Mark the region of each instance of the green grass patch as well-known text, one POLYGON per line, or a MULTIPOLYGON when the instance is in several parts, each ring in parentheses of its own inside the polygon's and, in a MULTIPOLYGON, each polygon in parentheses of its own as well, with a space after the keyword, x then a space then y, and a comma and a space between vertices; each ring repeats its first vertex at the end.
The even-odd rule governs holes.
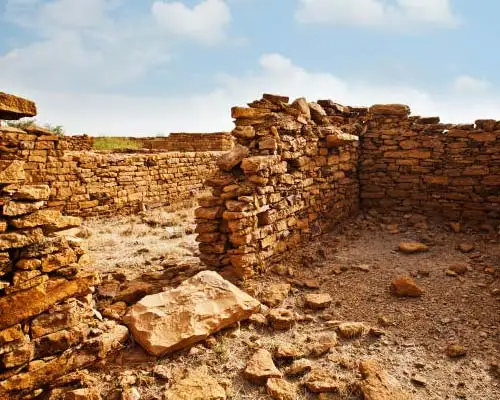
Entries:
POLYGON ((109 150, 132 149, 141 149, 142 147, 140 143, 136 141, 127 138, 113 137, 94 137, 93 140, 93 149, 98 150, 109 150))

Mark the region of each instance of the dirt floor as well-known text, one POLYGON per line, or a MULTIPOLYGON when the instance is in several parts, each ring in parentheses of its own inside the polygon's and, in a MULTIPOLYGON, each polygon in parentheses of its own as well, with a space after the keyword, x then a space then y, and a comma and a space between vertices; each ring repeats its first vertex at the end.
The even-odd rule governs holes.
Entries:
MULTIPOLYGON (((356 383, 360 378, 357 367, 361 360, 375 359, 416 399, 500 399, 500 235, 487 227, 483 233, 474 233, 464 228, 458 234, 446 224, 432 223, 416 216, 391 220, 372 213, 351 220, 331 233, 319 236, 312 244, 293 252, 268 274, 246 282, 240 287, 258 298, 262 298, 262 292, 275 284, 290 283, 292 288, 282 307, 295 313, 297 322, 290 330, 278 331, 257 322, 244 322, 239 326, 216 334, 213 339, 159 360, 149 356, 132 341, 117 359, 91 373, 97 380, 105 399, 120 398, 122 393, 140 394, 140 399, 161 399, 166 388, 180 379, 187 369, 206 365, 210 373, 226 388, 229 399, 271 399, 263 387, 247 382, 242 373, 249 357, 259 348, 265 348, 274 353, 281 344, 292 344, 312 362, 313 369, 327 371, 345 383, 345 388, 330 399, 360 399, 356 383), (425 292, 419 298, 399 298, 390 293, 392 279, 409 274, 425 292), (304 307, 304 296, 309 293, 329 293, 334 300, 327 309, 316 311, 304 307), (362 322, 365 328, 358 338, 346 339, 337 334, 339 323, 362 322), (426 252, 410 255, 398 251, 398 243, 410 240, 425 243, 430 249, 426 252), (465 347, 466 356, 450 359, 446 350, 452 343, 465 347), (339 342, 324 354, 314 354, 323 342, 335 343, 337 336, 339 342), (474 245, 467 254, 458 249, 461 244, 474 245), (451 270, 460 265, 466 273, 457 276, 451 270)), ((192 209, 178 211, 158 210, 131 217, 89 221, 79 235, 88 238, 90 252, 105 282, 110 277, 150 282, 160 277, 161 287, 174 285, 204 267, 198 263, 192 209)), ((315 399, 319 396, 311 393, 302 385, 309 379, 307 375, 288 379, 297 385, 297 399, 315 399)), ((276 360, 277 366, 284 372, 289 362, 276 360)))

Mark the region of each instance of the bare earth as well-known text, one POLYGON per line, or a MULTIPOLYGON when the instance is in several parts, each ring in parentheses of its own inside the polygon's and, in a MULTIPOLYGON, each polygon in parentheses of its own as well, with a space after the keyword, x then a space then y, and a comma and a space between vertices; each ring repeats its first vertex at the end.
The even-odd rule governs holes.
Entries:
MULTIPOLYGON (((367 334, 355 339, 343 339, 324 356, 308 356, 313 364, 338 376, 346 383, 346 389, 330 399, 360 399, 355 387, 360 378, 357 367, 361 360, 376 359, 416 399, 500 399, 500 247, 499 234, 494 232, 474 233, 467 231, 455 234, 447 225, 418 221, 413 218, 389 220, 373 215, 358 217, 332 232, 319 236, 311 245, 293 252, 270 273, 243 283, 242 288, 259 299, 262 290, 274 284, 288 282, 292 284, 292 291, 281 307, 290 309, 299 316, 297 325, 286 331, 276 331, 269 327, 244 322, 238 327, 218 333, 214 339, 162 359, 149 356, 133 341, 117 359, 92 373, 102 387, 103 399, 119 399, 122 391, 135 387, 143 399, 161 399, 166 388, 182 377, 186 369, 206 365, 211 373, 227 390, 229 399, 270 399, 264 387, 248 383, 242 373, 250 356, 260 347, 273 351, 282 343, 293 344, 307 354, 325 337, 331 337, 340 322, 363 322, 367 328, 375 328, 381 336, 367 334), (423 297, 410 299, 394 297, 389 291, 392 279, 410 274, 424 291, 423 297), (306 293, 329 293, 333 299, 331 306, 322 311, 313 311, 303 307, 306 293), (397 251, 398 243, 407 240, 415 240, 429 245, 429 252, 407 255, 397 251), (446 355, 449 344, 460 344, 468 351, 465 357, 453 359, 446 355), (450 276, 446 271, 458 264, 466 264, 469 268, 463 276, 450 276), (473 244, 475 249, 466 254, 457 249, 461 243, 473 244), (308 290, 304 283, 315 279, 320 287, 308 290)), ((157 210, 133 217, 89 221, 81 235, 89 238, 89 250, 104 278, 113 273, 124 273, 129 280, 160 276, 170 278, 160 282, 165 286, 173 285, 202 268, 197 258, 192 210, 172 212, 157 210)), ((301 384, 308 379, 306 375, 298 378, 286 378, 300 389, 297 399, 314 399, 319 397, 307 391, 301 384)), ((289 363, 276 361, 276 365, 283 371, 289 363)))

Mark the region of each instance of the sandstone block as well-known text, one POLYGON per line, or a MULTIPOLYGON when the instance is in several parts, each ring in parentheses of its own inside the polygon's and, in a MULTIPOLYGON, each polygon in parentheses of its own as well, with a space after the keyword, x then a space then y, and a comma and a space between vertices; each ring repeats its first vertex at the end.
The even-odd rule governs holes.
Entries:
POLYGON ((225 171, 230 171, 249 155, 249 150, 246 146, 236 145, 232 150, 226 153, 220 157, 217 163, 220 168, 225 171))
POLYGON ((150 353, 157 356, 161 356, 173 351, 178 350, 203 340, 212 334, 243 319, 247 319, 250 315, 258 310, 260 303, 230 283, 214 272, 204 271, 185 281, 179 287, 154 295, 147 296, 130 308, 124 319, 136 340, 150 353))
POLYGON ((218 383, 216 379, 209 375, 205 368, 201 368, 198 370, 193 370, 189 371, 186 377, 178 382, 174 383, 164 394, 164 400, 226 400, 226 393, 223 387, 218 383))
POLYGON ((366 400, 385 400, 389 399, 394 400, 409 400, 413 398, 411 395, 402 390, 401 386, 396 379, 386 373, 377 363, 372 360, 365 360, 360 365, 360 371, 363 377, 363 381, 359 385, 360 390, 366 400))
POLYGON ((98 275, 89 275, 70 281, 63 279, 50 280, 30 289, 0 298, 0 329, 4 329, 14 325, 26 319, 37 315, 43 312, 51 306, 66 298, 83 294, 87 292, 90 286, 94 286, 98 281, 98 275))
POLYGON ((20 119, 24 117, 33 117, 37 115, 36 106, 34 102, 26 99, 2 92, 0 92, 0 119, 7 120, 16 120, 20 119))
POLYGON ((271 355, 267 350, 263 349, 259 349, 249 360, 247 364, 246 368, 244 372, 245 377, 252 382, 260 384, 265 383, 268 378, 281 378, 282 374, 275 366, 271 355))

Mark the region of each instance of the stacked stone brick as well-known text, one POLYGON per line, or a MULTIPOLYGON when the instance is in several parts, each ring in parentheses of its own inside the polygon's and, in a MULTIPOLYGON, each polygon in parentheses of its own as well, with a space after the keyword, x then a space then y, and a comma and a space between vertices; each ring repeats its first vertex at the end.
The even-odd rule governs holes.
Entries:
MULTIPOLYGON (((57 232, 80 225, 80 218, 64 216, 58 211, 47 207, 50 191, 48 185, 31 185, 25 183, 24 161, 10 159, 13 153, 0 151, 0 204, 1 208, 0 225, 0 399, 31 398, 49 392, 56 386, 66 386, 58 379, 71 372, 102 360, 110 351, 118 349, 127 338, 128 331, 125 327, 96 318, 93 308, 92 289, 99 281, 95 273, 84 272, 84 267, 89 263, 88 257, 80 247, 77 240, 67 239, 57 232)), ((66 398, 63 393, 72 391, 59 388, 60 398, 66 398)), ((0 118, 4 115, 0 107, 0 118)))
POLYGON ((228 133, 172 133, 167 137, 145 138, 130 138, 133 140, 139 141, 144 149, 179 152, 192 152, 215 151, 228 151, 233 147, 234 143, 232 136, 228 133))
POLYGON ((93 147, 93 138, 87 135, 75 135, 73 136, 65 136, 61 138, 63 148, 68 151, 91 151, 93 147))
POLYGON ((438 118, 424 118, 409 116, 409 107, 400 105, 372 106, 367 131, 362 137, 360 172, 362 207, 404 213, 419 213, 431 216, 438 216, 450 220, 478 223, 497 223, 500 219, 500 122, 492 120, 478 120, 475 124, 465 125, 440 124, 438 118))
POLYGON ((288 250, 322 232, 333 224, 356 212, 358 208, 358 181, 357 177, 358 137, 352 134, 364 128, 350 123, 352 118, 361 119, 366 110, 358 109, 352 110, 328 101, 323 101, 324 107, 317 103, 307 103, 305 99, 297 99, 291 105, 286 97, 264 95, 263 99, 249 104, 249 108, 234 107, 231 114, 236 120, 236 127, 232 133, 237 143, 235 148, 220 159, 219 165, 224 174, 207 182, 212 188, 212 196, 200 198, 201 207, 196 210, 198 239, 202 260, 210 267, 219 269, 228 267, 240 277, 250 276, 281 256, 288 250))
POLYGON ((130 154, 100 153, 89 151, 69 151, 69 149, 84 146, 77 138, 73 143, 67 138, 56 136, 49 131, 38 127, 29 127, 24 130, 8 127, 0 127, 0 149, 2 159, 25 159, 26 178, 28 182, 38 184, 48 184, 51 188, 49 206, 57 208, 68 214, 87 217, 137 212, 145 205, 166 205, 188 200, 203 190, 204 180, 214 174, 217 169, 216 160, 220 153, 216 152, 172 152, 143 154, 139 153, 130 154))

